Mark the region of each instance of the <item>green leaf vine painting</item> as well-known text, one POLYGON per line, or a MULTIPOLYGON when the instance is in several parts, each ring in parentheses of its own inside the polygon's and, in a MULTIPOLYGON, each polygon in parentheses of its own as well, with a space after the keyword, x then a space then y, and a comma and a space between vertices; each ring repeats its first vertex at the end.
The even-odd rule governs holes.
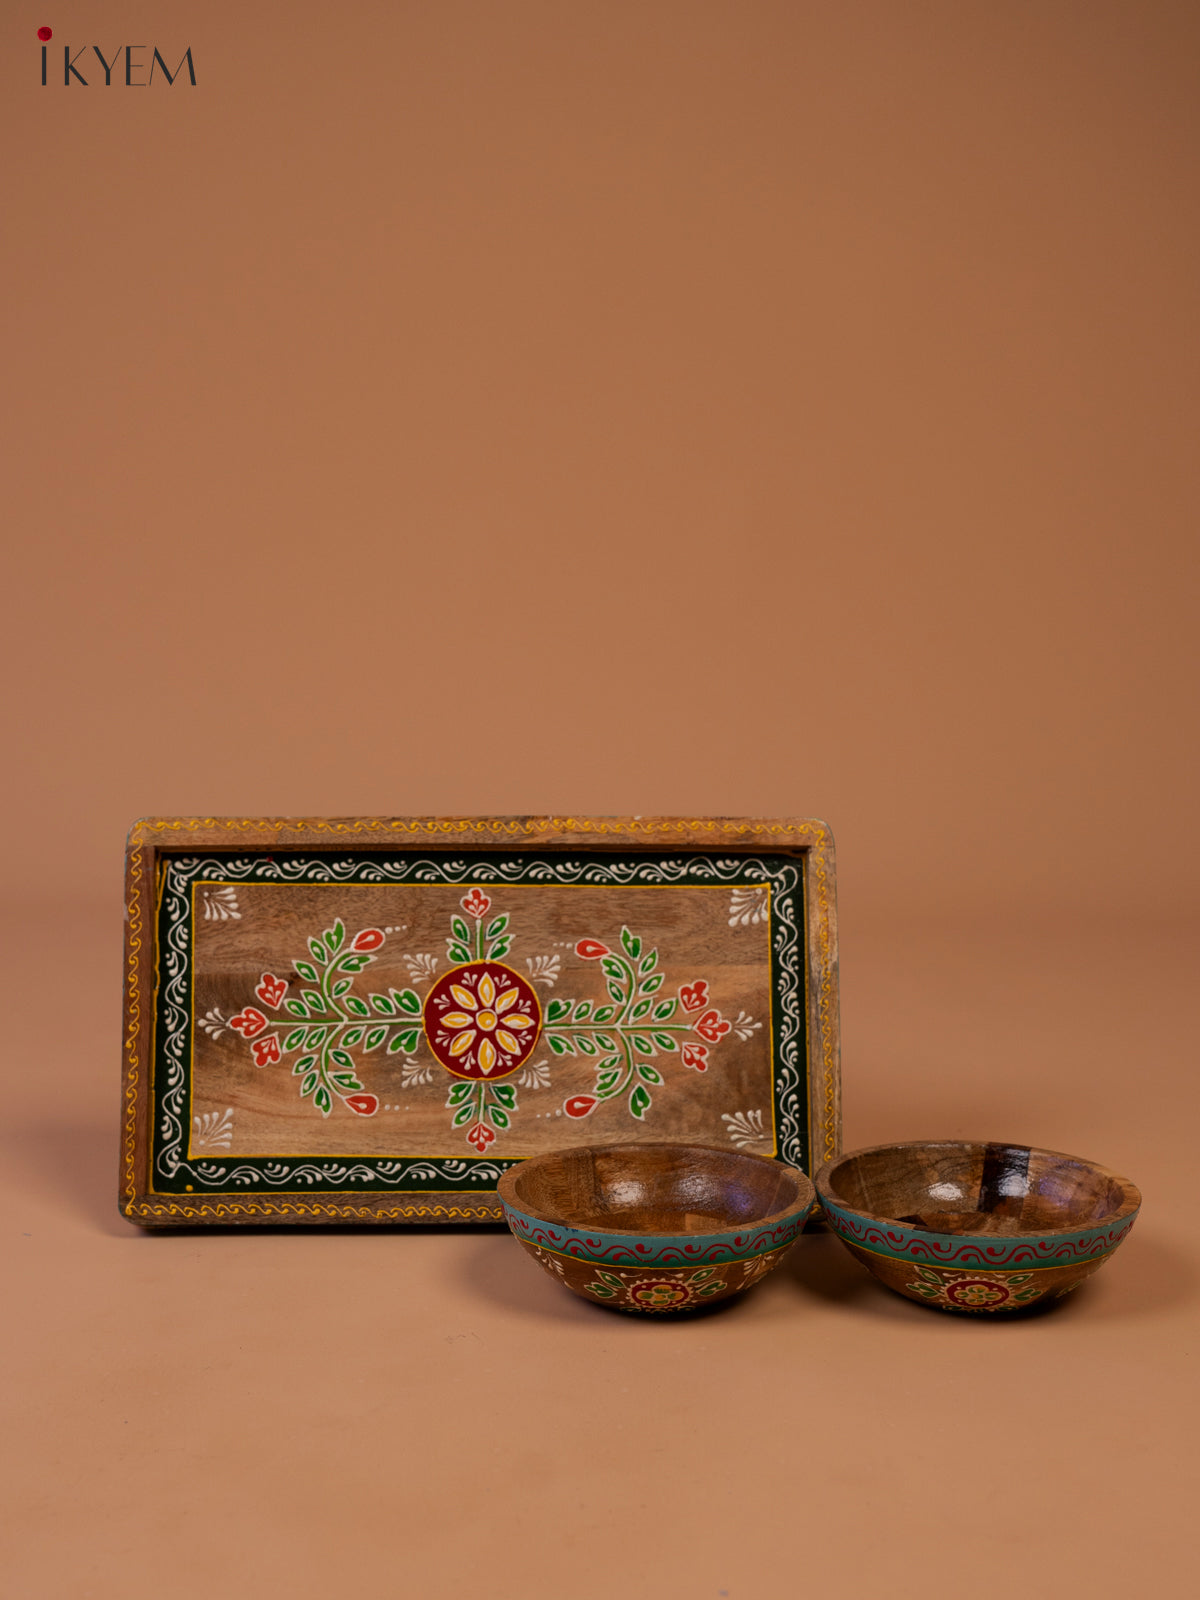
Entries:
MULTIPOLYGON (((557 971, 559 957, 536 953, 526 975, 504 960, 514 944, 509 910, 493 911, 493 898, 476 886, 461 898, 445 939, 449 968, 440 973, 430 957, 406 956, 412 984, 372 988, 369 972, 390 936, 386 929, 364 926, 351 934, 341 918, 307 938, 306 952, 294 958, 287 978, 264 970, 243 1008, 220 1023, 244 1039, 254 1068, 290 1071, 300 1098, 326 1119, 339 1103, 359 1117, 373 1117, 382 1103, 371 1085, 371 1058, 401 1055, 411 1081, 426 1081, 429 1061, 446 1075, 449 1125, 480 1156, 520 1117, 520 1076, 543 1087, 555 1062, 573 1058, 591 1065, 592 1084, 563 1098, 561 1112, 580 1121, 608 1102, 622 1103, 630 1118, 644 1123, 658 1096, 671 1094, 673 1076, 708 1071, 711 1055, 736 1025, 742 1038, 761 1025, 742 1013, 732 1022, 711 998, 709 977, 692 971, 669 973, 658 949, 626 925, 606 941, 589 934, 574 941, 573 954, 602 972, 605 999, 555 997, 544 1003, 536 988, 536 974, 557 971), (540 1045, 548 1052, 548 1062, 535 1070, 528 1065, 540 1045)), ((743 897, 738 915, 749 917, 743 897)))

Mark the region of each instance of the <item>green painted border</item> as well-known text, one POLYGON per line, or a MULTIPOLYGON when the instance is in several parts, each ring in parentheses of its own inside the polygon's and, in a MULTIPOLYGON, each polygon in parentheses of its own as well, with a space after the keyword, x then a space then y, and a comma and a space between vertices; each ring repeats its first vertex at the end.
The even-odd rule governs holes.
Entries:
MULTIPOLYGON (((693 849, 630 853, 519 850, 471 851, 460 861, 422 851, 343 851, 335 856, 307 849, 163 852, 163 873, 185 864, 198 864, 187 881, 394 883, 444 883, 500 889, 514 883, 593 883, 601 887, 635 887, 653 882, 731 888, 772 884, 771 911, 767 932, 771 954, 772 1087, 776 1153, 782 1161, 808 1171, 811 1145, 812 1059, 807 991, 808 857, 760 852, 745 854, 693 849), (589 871, 629 875, 617 883, 588 876, 589 871), (518 874, 499 875, 503 866, 520 866, 518 874), (347 870, 330 880, 332 866, 347 870), (686 876, 670 875, 682 865, 686 876)), ((195 945, 190 894, 186 918, 179 918, 166 880, 156 915, 156 991, 153 1065, 151 1194, 185 1198, 191 1203, 214 1197, 459 1193, 479 1197, 492 1195, 498 1177, 522 1158, 375 1157, 327 1155, 305 1157, 185 1157, 191 1119, 190 1080, 172 1051, 171 1041, 194 1028, 190 995, 191 952, 195 945), (164 982, 164 952, 170 950, 182 961, 183 971, 164 982)))

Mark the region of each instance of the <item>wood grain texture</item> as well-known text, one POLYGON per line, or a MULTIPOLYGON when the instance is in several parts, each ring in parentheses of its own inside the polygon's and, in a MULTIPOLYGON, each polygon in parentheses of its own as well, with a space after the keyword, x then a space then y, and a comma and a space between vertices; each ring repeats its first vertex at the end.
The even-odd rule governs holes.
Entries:
POLYGON ((1014 1144, 950 1141, 880 1146, 848 1154, 824 1165, 815 1179, 824 1211, 833 1231, 872 1274, 900 1294, 948 1311, 1013 1313, 1070 1292, 1112 1255, 1132 1227, 1142 1200, 1136 1187, 1128 1180, 1085 1158, 1014 1144))
POLYGON ((615 1310, 646 1314, 690 1312, 742 1292, 779 1264, 794 1243, 815 1200, 814 1186, 803 1173, 764 1157, 726 1149, 655 1143, 581 1147, 544 1154, 506 1172, 497 1186, 506 1219, 517 1240, 541 1268, 575 1294, 615 1310))
POLYGON ((840 1122, 834 853, 828 827, 814 820, 630 818, 146 819, 133 826, 127 853, 126 968, 121 1210, 141 1224, 497 1220, 495 1181, 505 1164, 572 1141, 573 1117, 589 1116, 598 1135, 642 1137, 723 1138, 769 1153, 782 1138, 771 1057, 782 1026, 767 913, 772 887, 737 877, 746 862, 793 862, 798 943, 792 954, 804 1148, 816 1161, 837 1149, 840 1122), (434 987, 463 954, 447 935, 457 919, 472 931, 468 987, 482 976, 477 959, 495 948, 500 997, 526 1033, 492 1025, 488 1040, 541 1045, 480 1067, 478 1039, 462 1062, 449 1053, 467 1030, 429 1032, 434 987), (628 979, 662 984, 647 1020, 661 1028, 624 1052, 621 1085, 596 1072, 606 1048, 629 1040, 605 1035, 594 1019, 614 1010, 610 963, 629 960, 621 939, 662 961, 657 973, 628 979), (298 999, 316 995, 307 941, 335 926, 366 942, 331 1010, 296 1016, 298 999), (504 882, 506 867, 545 854, 560 876, 581 851, 604 882, 504 882), (374 1184, 356 1165, 427 1159, 435 1165, 416 1186, 374 1184), (356 881, 283 881, 283 872, 300 861, 356 865, 356 881), (342 1031, 308 1072, 295 1041, 335 1023, 342 1031), (380 881, 415 852, 443 882, 380 881), (474 1162, 474 1187, 436 1181, 448 1163, 474 1162), (687 864, 687 881, 672 882, 663 861, 687 864), (174 1123, 177 1140, 163 1155, 161 1125, 174 1123), (357 1036, 343 1007, 368 1013, 357 1036), (274 1169, 306 1160, 302 1181, 274 1169), (503 918, 505 933, 487 945, 483 933, 503 918), (638 868, 638 881, 615 882, 626 865, 638 868), (571 1008, 565 1020, 553 1011, 569 990, 571 1008), (188 897, 186 919, 164 914, 188 897), (170 974, 186 965, 186 994, 170 974), (173 1180, 186 1162, 194 1184, 173 1180), (271 1187, 255 1180, 271 1161, 271 1187), (578 955, 589 941, 605 954, 578 955))

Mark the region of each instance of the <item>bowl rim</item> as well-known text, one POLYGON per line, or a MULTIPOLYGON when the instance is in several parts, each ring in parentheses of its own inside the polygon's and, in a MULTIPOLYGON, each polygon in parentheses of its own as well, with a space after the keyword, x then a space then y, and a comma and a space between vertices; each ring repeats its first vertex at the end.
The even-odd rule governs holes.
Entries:
MULTIPOLYGON (((718 1146, 665 1140, 661 1141, 618 1141, 567 1146, 519 1160, 502 1174, 497 1182, 497 1193, 506 1212, 511 1209, 548 1226, 586 1235, 597 1232, 595 1225, 586 1226, 578 1222, 551 1220, 515 1194, 515 1185, 522 1170, 539 1161, 557 1159, 578 1153, 645 1152, 655 1150, 706 1152, 756 1163, 766 1163, 791 1175, 798 1183, 797 1199, 780 1210, 696 1234, 695 1239, 712 1238, 778 1225, 813 1209, 817 1199, 817 1191, 813 1180, 799 1168, 770 1156, 718 1146)), ((672 1239, 681 1236, 673 1229, 631 1231, 606 1225, 602 1230, 607 1237, 637 1239, 672 1239)))
MULTIPOLYGON (((1081 1220, 1059 1227, 1039 1227, 1003 1235, 1009 1238, 1049 1238, 1074 1235, 1101 1227, 1115 1228, 1135 1214, 1142 1204, 1141 1192, 1131 1180, 1098 1162, 1065 1152, 1015 1141, 966 1139, 931 1139, 925 1140, 891 1141, 846 1151, 826 1161, 815 1173, 813 1181, 822 1206, 828 1200, 838 1208, 857 1217, 910 1230, 913 1226, 899 1218, 865 1209, 842 1198, 833 1188, 831 1180, 838 1167, 851 1160, 885 1151, 944 1149, 976 1149, 987 1145, 1028 1151, 1032 1155, 1055 1157, 1077 1164, 1112 1180, 1121 1186, 1124 1195, 1118 1209, 1105 1218, 1089 1222, 1081 1220)), ((978 1236, 947 1232, 939 1237, 959 1239, 978 1236)), ((937 1234, 937 1230, 921 1228, 920 1235, 937 1234)))

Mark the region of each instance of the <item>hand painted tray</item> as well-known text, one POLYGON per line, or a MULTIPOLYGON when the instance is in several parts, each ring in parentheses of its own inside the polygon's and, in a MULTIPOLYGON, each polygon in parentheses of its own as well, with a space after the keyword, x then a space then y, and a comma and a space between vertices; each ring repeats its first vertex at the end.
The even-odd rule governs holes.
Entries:
POLYGON ((149 819, 136 823, 128 842, 125 1026, 120 1205, 141 1225, 499 1221, 496 1180, 512 1163, 557 1146, 636 1139, 734 1145, 811 1170, 840 1150, 834 842, 823 822, 719 819, 149 819))

